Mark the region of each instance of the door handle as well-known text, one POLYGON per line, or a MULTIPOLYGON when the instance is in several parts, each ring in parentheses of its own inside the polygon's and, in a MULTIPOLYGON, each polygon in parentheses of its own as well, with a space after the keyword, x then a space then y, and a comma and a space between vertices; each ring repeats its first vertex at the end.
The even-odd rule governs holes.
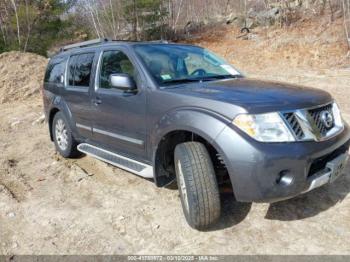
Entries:
POLYGON ((102 103, 102 100, 100 98, 96 97, 93 101, 93 103, 97 106, 102 103))

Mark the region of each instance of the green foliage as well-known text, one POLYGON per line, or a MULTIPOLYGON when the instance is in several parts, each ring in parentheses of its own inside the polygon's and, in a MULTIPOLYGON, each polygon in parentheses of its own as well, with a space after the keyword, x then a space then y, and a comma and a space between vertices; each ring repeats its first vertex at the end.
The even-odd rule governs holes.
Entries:
POLYGON ((6 51, 5 47, 5 43, 4 43, 3 39, 0 39, 0 53, 4 52, 5 51, 6 51))
POLYGON ((47 55, 47 50, 58 41, 74 38, 74 32, 67 29, 73 26, 72 21, 67 17, 67 12, 71 6, 75 4, 76 0, 28 0, 26 1, 17 1, 17 7, 18 25, 15 11, 13 6, 8 6, 6 10, 12 10, 6 21, 6 25, 7 31, 5 36, 6 42, 2 39, 0 41, 0 52, 12 50, 28 51, 43 55, 47 55), (20 35, 19 40, 18 37, 17 25, 19 27, 20 35))
POLYGON ((165 30, 164 21, 168 14, 167 9, 163 5, 163 0, 124 0, 124 12, 125 18, 133 27, 133 38, 136 40, 147 40, 158 39, 162 38, 165 30))

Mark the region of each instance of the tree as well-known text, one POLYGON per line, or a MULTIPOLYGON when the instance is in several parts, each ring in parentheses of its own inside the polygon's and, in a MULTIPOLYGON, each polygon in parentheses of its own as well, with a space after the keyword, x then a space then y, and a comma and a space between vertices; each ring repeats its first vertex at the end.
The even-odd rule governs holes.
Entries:
POLYGON ((132 25, 132 38, 135 40, 145 39, 143 40, 156 39, 163 38, 165 34, 167 29, 165 27, 166 23, 165 19, 168 14, 167 5, 166 7, 165 1, 159 0, 133 0, 131 1, 123 0, 125 20, 132 25))
POLYGON ((14 13, 16 19, 16 23, 17 35, 19 49, 21 46, 21 42, 20 27, 19 20, 18 16, 17 5, 15 1, 16 0, 11 0, 11 3, 13 7, 14 13))
POLYGON ((350 26, 349 28, 350 22, 350 1, 348 0, 342 0, 343 13, 344 25, 345 34, 346 40, 348 47, 348 56, 350 53, 350 26))
POLYGON ((74 0, 18 0, 3 0, 0 4, 0 31, 2 38, 0 45, 0 50, 4 51, 9 50, 30 51, 46 55, 46 51, 52 44, 63 36, 62 32, 70 25, 69 20, 65 19, 64 16, 69 8, 77 2, 74 0))

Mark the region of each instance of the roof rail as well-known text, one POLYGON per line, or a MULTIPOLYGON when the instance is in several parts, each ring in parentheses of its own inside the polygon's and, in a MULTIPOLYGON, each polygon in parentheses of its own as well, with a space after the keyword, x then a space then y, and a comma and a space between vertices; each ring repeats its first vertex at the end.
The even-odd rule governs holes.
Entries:
POLYGON ((169 44, 169 41, 167 40, 162 39, 158 40, 154 40, 148 42, 158 43, 169 44))
POLYGON ((61 48, 61 52, 66 51, 70 49, 77 48, 87 47, 93 45, 94 45, 106 42, 111 41, 110 39, 106 38, 98 38, 100 39, 96 39, 82 42, 65 46, 61 48))

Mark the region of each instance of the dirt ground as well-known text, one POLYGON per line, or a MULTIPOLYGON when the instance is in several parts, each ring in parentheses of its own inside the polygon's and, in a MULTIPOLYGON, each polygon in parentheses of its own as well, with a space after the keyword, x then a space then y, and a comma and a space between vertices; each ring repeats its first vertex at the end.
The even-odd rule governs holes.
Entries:
MULTIPOLYGON (((218 225, 207 232, 201 232, 191 229, 184 219, 177 190, 158 188, 151 182, 87 156, 73 160, 63 159, 55 153, 54 146, 49 139, 47 125, 42 118, 42 108, 40 96, 36 95, 28 99, 0 104, 0 254, 222 254, 350 254, 350 162, 347 166, 346 174, 334 183, 293 199, 272 204, 247 204, 234 202, 230 195, 222 195, 223 215, 218 225)), ((243 50, 241 54, 229 51, 216 50, 230 60, 250 76, 285 81, 320 88, 331 92, 338 102, 343 112, 343 117, 350 123, 350 66, 342 60, 337 65, 328 63, 329 59, 321 56, 322 63, 302 64, 296 63, 282 69, 280 63, 287 63, 288 58, 281 58, 280 50, 266 50, 275 59, 259 60, 257 52, 268 46, 268 39, 258 43, 253 40, 241 40, 229 39, 225 36, 220 46, 226 50, 232 45, 243 50), (251 53, 258 59, 249 58, 250 63, 245 63, 245 58, 251 53)), ((290 50, 290 56, 303 61, 304 54, 296 47, 294 51, 290 50)), ((202 45, 217 49, 211 41, 199 40, 202 45)), ((328 47, 343 50, 337 43, 328 47)), ((282 41, 283 36, 275 40, 282 41)))

